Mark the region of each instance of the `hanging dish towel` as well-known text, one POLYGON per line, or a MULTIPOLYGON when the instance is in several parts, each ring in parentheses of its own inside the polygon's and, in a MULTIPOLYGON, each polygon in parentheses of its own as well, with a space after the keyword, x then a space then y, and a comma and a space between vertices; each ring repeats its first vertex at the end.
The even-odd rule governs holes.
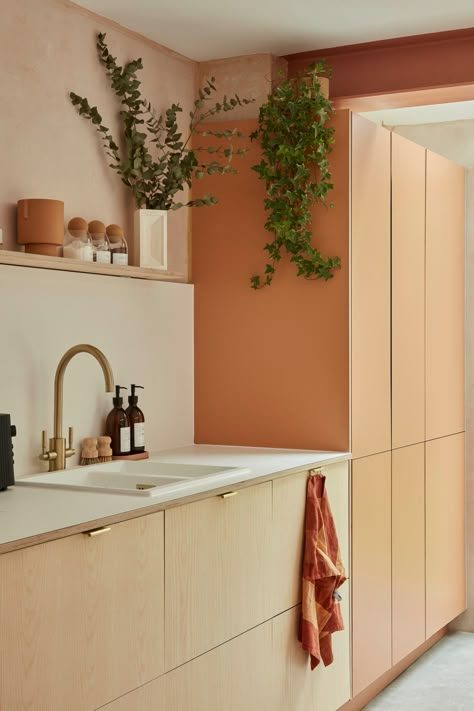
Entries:
POLYGON ((332 641, 332 633, 344 629, 337 590, 347 580, 341 557, 334 522, 325 488, 325 477, 320 474, 309 476, 307 487, 303 573, 302 615, 299 638, 305 651, 311 655, 311 670, 322 660, 326 667, 333 662, 332 641))

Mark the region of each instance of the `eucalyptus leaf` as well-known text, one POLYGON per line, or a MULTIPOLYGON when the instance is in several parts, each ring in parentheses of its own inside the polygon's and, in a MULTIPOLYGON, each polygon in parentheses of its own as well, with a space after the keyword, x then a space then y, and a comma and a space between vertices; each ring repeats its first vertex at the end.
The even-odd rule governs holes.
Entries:
MULTIPOLYGON (((228 162, 231 154, 223 153, 223 146, 217 146, 209 148, 191 147, 190 141, 192 134, 213 135, 228 142, 231 136, 225 132, 199 131, 199 127, 211 116, 221 111, 225 105, 229 110, 242 103, 251 103, 252 99, 241 99, 236 95, 228 100, 226 96, 221 103, 215 101, 213 96, 216 90, 214 77, 207 81, 202 89, 198 89, 198 97, 194 102, 194 110, 190 111, 186 138, 182 138, 177 119, 183 110, 179 103, 174 103, 159 115, 148 100, 142 98, 140 90, 141 83, 136 73, 144 67, 141 58, 129 62, 123 67, 118 64, 116 58, 111 55, 105 41, 106 33, 97 33, 97 48, 99 60, 104 67, 113 92, 120 102, 119 120, 121 125, 123 150, 121 151, 109 128, 104 126, 98 108, 90 105, 88 100, 71 91, 70 98, 78 113, 92 123, 100 135, 110 167, 119 175, 123 183, 131 189, 136 206, 152 209, 177 209, 183 206, 210 206, 218 201, 210 195, 183 203, 175 201, 176 194, 191 186, 193 178, 200 179, 208 172, 222 174, 230 172, 228 162), (217 155, 222 162, 214 161, 207 166, 198 162, 197 154, 201 149, 217 155)), ((243 148, 235 152, 242 156, 247 150, 243 148)))

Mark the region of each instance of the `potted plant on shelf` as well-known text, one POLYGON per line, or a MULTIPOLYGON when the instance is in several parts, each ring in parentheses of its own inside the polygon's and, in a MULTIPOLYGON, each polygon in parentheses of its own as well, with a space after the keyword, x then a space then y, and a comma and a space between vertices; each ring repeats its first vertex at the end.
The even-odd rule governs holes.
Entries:
POLYGON ((312 243, 311 218, 310 208, 313 202, 325 203, 326 195, 332 187, 328 155, 334 140, 334 129, 326 124, 333 112, 330 102, 321 89, 319 78, 325 71, 329 77, 324 61, 310 66, 306 72, 295 79, 282 81, 268 97, 267 102, 260 107, 258 127, 251 135, 252 140, 259 140, 262 148, 262 158, 259 164, 252 167, 266 184, 267 196, 264 203, 268 216, 264 227, 273 237, 265 246, 269 258, 263 277, 258 275, 251 277, 251 288, 258 289, 271 284, 277 264, 282 259, 282 250, 290 255, 290 261, 296 265, 297 275, 309 279, 331 279, 334 269, 341 267, 339 257, 324 257, 312 243))
MULTIPOLYGON (((135 220, 136 239, 147 254, 148 266, 166 269, 166 239, 167 211, 185 206, 211 206, 217 202, 216 198, 207 194, 200 198, 183 203, 176 200, 176 195, 207 174, 223 174, 236 172, 231 163, 234 153, 232 143, 234 137, 242 137, 242 133, 234 129, 200 131, 201 124, 214 115, 229 112, 237 106, 252 102, 235 95, 217 102, 214 97, 216 86, 212 77, 200 90, 189 115, 187 135, 183 136, 178 126, 178 116, 183 110, 179 103, 173 103, 164 113, 158 114, 149 102, 142 97, 137 72, 143 68, 141 57, 121 67, 110 53, 103 33, 98 33, 97 40, 99 60, 104 66, 113 91, 120 101, 122 108, 119 114, 122 130, 121 147, 103 121, 97 107, 90 105, 87 99, 71 91, 70 98, 80 115, 91 121, 100 135, 107 155, 111 160, 110 167, 117 172, 123 183, 131 189, 136 207, 135 220), (218 145, 207 147, 191 147, 191 138, 197 135, 214 135, 218 141, 218 145)), ((244 148, 235 151, 239 156, 247 152, 244 148)))

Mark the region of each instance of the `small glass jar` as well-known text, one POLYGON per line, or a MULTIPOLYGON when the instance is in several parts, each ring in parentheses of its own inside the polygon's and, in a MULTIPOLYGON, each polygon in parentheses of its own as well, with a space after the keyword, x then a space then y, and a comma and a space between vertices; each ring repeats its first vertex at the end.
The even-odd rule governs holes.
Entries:
POLYGON ((89 223, 88 230, 91 237, 93 249, 93 261, 97 263, 107 264, 111 264, 111 259, 110 244, 106 232, 105 224, 98 220, 94 220, 89 223))
POLYGON ((112 224, 107 227, 106 232, 109 241, 112 258, 112 264, 117 265, 128 265, 128 246, 121 227, 114 224, 112 224))
POLYGON ((93 250, 92 241, 88 231, 87 221, 79 217, 71 219, 68 224, 64 239, 63 254, 64 258, 93 262, 93 250))

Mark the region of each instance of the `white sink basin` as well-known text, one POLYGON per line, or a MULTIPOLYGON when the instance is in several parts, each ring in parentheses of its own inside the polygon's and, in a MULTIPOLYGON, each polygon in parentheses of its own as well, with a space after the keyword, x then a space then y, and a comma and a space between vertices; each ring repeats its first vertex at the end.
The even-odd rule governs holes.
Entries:
POLYGON ((21 478, 15 484, 22 486, 47 487, 143 496, 159 496, 161 500, 168 500, 245 479, 250 470, 245 468, 233 468, 203 465, 168 463, 151 459, 140 461, 119 461, 21 478))

